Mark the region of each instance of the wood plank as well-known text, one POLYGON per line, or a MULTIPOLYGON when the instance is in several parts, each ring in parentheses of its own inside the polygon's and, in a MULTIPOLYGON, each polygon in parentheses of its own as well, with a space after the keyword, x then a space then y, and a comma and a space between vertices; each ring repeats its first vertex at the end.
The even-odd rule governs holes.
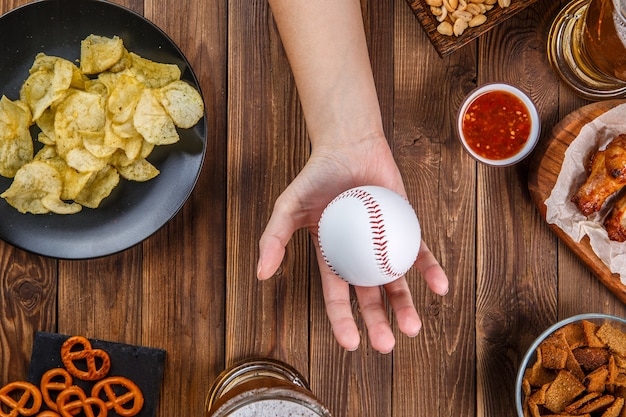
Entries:
POLYGON ((443 266, 450 280, 450 291, 445 297, 436 296, 428 289, 417 270, 410 270, 407 276, 423 325, 420 335, 413 339, 402 336, 394 353, 393 382, 393 416, 434 415, 457 415, 472 416, 475 408, 474 327, 474 256, 476 166, 474 161, 465 154, 455 136, 453 129, 457 108, 466 92, 474 88, 476 48, 474 42, 444 59, 439 58, 419 24, 407 10, 402 1, 396 1, 394 51, 395 74, 394 105, 394 152, 402 172, 408 194, 421 222, 423 238, 443 266))
POLYGON ((207 149, 203 168, 193 193, 179 214, 143 245, 143 260, 144 282, 142 297, 142 342, 148 345, 162 347, 168 351, 165 372, 165 381, 161 390, 161 409, 180 415, 203 415, 206 395, 211 384, 224 367, 225 264, 226 164, 226 109, 227 55, 225 34, 227 30, 227 3, 222 0, 195 2, 179 2, 175 7, 167 0, 152 0, 145 3, 145 15, 168 33, 186 56, 198 78, 204 96, 207 119, 207 149))
MULTIPOLYGON (((476 237, 477 241, 476 334, 477 398, 481 398, 476 415, 514 416, 515 412, 513 390, 519 360, 534 337, 555 321, 557 308, 556 242, 549 237, 527 193, 526 179, 529 159, 516 166, 500 169, 478 165, 477 224, 476 237)), ((555 117, 545 110, 553 108, 553 99, 558 93, 559 85, 546 59, 543 36, 551 22, 547 16, 559 6, 548 0, 542 0, 503 23, 479 40, 479 84, 491 81, 508 82, 527 92, 540 111, 543 126, 549 126, 555 117), (533 53, 518 54, 523 50, 533 53)))
POLYGON ((56 326, 57 262, 52 259, 31 254, 0 241, 0 312, 0 387, 12 381, 23 380, 27 377, 35 331, 53 331, 56 326))
POLYGON ((256 277, 256 267, 258 256, 258 241, 269 218, 275 200, 304 165, 310 149, 290 69, 266 1, 238 1, 229 3, 228 62, 229 73, 228 84, 228 139, 227 232, 227 269, 226 356, 228 364, 251 356, 267 356, 287 362, 308 378, 309 372, 308 350, 309 330, 308 308, 309 302, 308 259, 309 237, 303 229, 295 234, 286 249, 285 258, 277 274, 268 281, 259 282, 256 277))

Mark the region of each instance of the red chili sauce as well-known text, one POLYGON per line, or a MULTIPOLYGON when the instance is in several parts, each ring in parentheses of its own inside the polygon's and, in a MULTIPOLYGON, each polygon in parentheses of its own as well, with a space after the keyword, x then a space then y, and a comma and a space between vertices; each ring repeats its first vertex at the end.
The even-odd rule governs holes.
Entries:
POLYGON ((469 105, 463 117, 462 128, 468 146, 477 154, 485 158, 496 160, 506 159, 515 155, 522 149, 530 136, 531 126, 530 114, 527 107, 518 97, 506 91, 494 90, 480 95, 469 105))

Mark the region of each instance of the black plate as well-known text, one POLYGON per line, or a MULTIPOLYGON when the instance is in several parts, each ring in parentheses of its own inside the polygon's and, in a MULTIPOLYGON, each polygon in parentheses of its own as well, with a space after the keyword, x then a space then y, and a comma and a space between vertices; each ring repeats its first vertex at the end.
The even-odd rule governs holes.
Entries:
MULTIPOLYGON (((48 214, 44 215, 21 214, 0 198, 0 239, 26 250, 45 256, 67 259, 82 259, 99 257, 119 252, 140 242, 154 233, 170 220, 184 204, 194 187, 202 165, 206 148, 206 115, 192 129, 179 129, 181 140, 173 145, 157 146, 148 159, 162 172, 157 177, 144 183, 130 182, 122 179, 111 195, 96 209, 83 208, 81 212, 71 215, 48 214)), ((11 99, 19 99, 19 90, 25 79, 37 53, 41 52, 74 61, 80 57, 80 41, 91 34, 111 37, 116 35, 122 38, 127 49, 153 61, 178 65, 182 73, 182 78, 200 90, 196 76, 182 52, 164 32, 140 15, 113 3, 96 0, 41 0, 15 9, 0 17, 0 93, 11 99)), ((0 176, 0 194, 10 186, 12 180, 0 176)))

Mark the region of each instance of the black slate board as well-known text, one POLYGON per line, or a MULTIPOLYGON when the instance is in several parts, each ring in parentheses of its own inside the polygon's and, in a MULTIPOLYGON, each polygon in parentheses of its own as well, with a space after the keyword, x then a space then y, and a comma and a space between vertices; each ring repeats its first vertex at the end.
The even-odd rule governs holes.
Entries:
MULTIPOLYGON (((144 405, 137 417, 155 417, 163 374, 166 351, 161 349, 124 344, 92 339, 88 339, 94 349, 102 349, 109 355, 111 362, 111 367, 107 376, 123 376, 133 381, 142 391, 144 398, 144 405)), ((28 378, 28 381, 38 386, 44 373, 53 368, 64 368, 60 353, 62 345, 70 336, 53 333, 37 332, 34 339, 28 378)), ((91 382, 74 378, 74 384, 80 386, 89 395, 91 388, 97 381, 91 382)), ((108 416, 113 417, 117 415, 114 410, 110 410, 108 416)), ((42 410, 47 409, 44 403, 42 410)))

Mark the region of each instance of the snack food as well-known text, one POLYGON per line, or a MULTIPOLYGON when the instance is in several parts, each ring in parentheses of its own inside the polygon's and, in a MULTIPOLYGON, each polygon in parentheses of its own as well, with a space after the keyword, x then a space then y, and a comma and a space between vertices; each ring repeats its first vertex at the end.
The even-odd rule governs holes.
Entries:
POLYGON ((31 416, 37 413, 42 403, 42 398, 41 394, 36 386, 26 381, 16 381, 8 384, 0 389, 0 415, 3 417, 31 416), (8 414, 3 411, 5 407, 9 409, 8 414), (16 396, 19 392, 19 397, 16 396))
POLYGON ((486 13, 497 6, 505 8, 510 6, 512 0, 425 0, 426 4, 430 7, 431 12, 436 18, 439 23, 437 30, 440 34, 448 36, 461 36, 467 28, 476 27, 481 25, 487 21, 487 17, 486 13))
POLYGON ((61 349, 61 356, 63 363, 70 374, 78 378, 89 381, 93 381, 102 379, 108 374, 110 367, 110 359, 107 353, 100 349, 92 349, 91 344, 84 336, 72 336, 65 341, 61 349), (79 369, 75 364, 76 361, 86 361, 86 370, 79 369), (76 345, 81 348, 76 350, 76 345))
POLYGON ((616 417, 623 415, 626 390, 626 334, 608 322, 600 324, 584 319, 566 324, 545 338, 536 348, 536 360, 524 372, 522 381, 523 409, 524 416, 532 417, 549 416, 567 416, 580 415, 594 417, 616 417))
POLYGON ((117 416, 132 417, 140 413, 144 405, 144 398, 142 390, 135 382, 122 376, 108 376, 110 361, 106 351, 99 349, 92 349, 90 341, 82 336, 71 336, 62 344, 60 354, 65 368, 57 367, 50 369, 43 374, 38 386, 26 381, 11 382, 0 389, 0 417, 38 416, 43 417, 74 417, 78 416, 97 417, 117 416), (89 391, 77 384, 77 380, 95 382, 89 391))
POLYGON ((155 146, 172 144, 180 140, 177 129, 192 128, 204 116, 204 104, 199 91, 181 79, 181 72, 177 65, 153 62, 127 50, 120 38, 90 35, 81 42, 80 67, 61 57, 38 54, 20 91, 20 99, 12 101, 4 96, 0 101, 0 175, 14 179, 10 187, 0 196, 22 213, 41 214, 51 212, 58 214, 75 214, 84 207, 97 208, 119 183, 121 178, 132 181, 148 181, 160 173, 147 159, 155 146), (34 124, 40 131, 35 139, 44 146, 34 155, 33 141, 29 129, 34 124))
MULTIPOLYGON (((605 148, 596 150, 591 157, 587 170, 588 175, 585 181, 576 191, 571 200, 584 216, 589 216, 601 210, 609 198, 622 190, 626 185, 626 134, 620 134, 611 140, 605 148)), ((626 240, 626 197, 620 196, 613 204, 611 212, 602 223, 607 231, 609 239, 622 242, 626 240)))

